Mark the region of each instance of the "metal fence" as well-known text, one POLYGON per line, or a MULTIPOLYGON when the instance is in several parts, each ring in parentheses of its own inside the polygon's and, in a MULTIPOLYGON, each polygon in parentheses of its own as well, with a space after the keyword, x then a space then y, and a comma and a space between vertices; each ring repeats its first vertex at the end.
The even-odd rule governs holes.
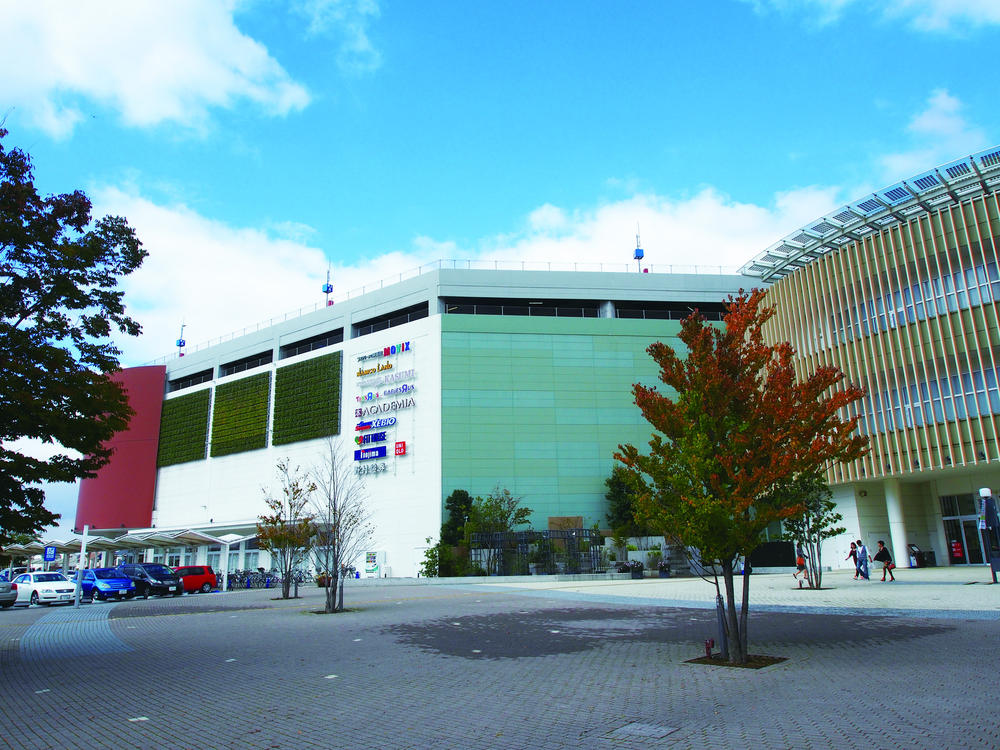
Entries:
POLYGON ((486 533, 479 532, 471 534, 470 563, 487 575, 525 575, 599 573, 606 571, 603 552, 604 538, 594 529, 572 529, 568 530, 552 530, 486 533))

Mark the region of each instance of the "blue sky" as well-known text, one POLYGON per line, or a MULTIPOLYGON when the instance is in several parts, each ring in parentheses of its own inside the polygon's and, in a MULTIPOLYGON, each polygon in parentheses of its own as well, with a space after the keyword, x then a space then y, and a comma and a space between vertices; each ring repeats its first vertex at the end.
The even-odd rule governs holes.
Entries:
POLYGON ((136 229, 151 256, 127 284, 129 306, 145 328, 142 338, 122 342, 124 364, 141 364, 170 353, 182 321, 191 346, 322 299, 320 286, 330 265, 337 296, 438 259, 606 263, 629 269, 637 223, 652 270, 691 265, 735 267, 794 229, 868 191, 999 142, 994 55, 1000 40, 1000 3, 990 0, 725 0, 636 2, 387 2, 383 0, 245 0, 241 2, 60 2, 4 0, 0 41, 0 112, 5 113, 6 147, 21 146, 34 156, 38 186, 47 193, 84 188, 100 213, 123 214, 136 229))

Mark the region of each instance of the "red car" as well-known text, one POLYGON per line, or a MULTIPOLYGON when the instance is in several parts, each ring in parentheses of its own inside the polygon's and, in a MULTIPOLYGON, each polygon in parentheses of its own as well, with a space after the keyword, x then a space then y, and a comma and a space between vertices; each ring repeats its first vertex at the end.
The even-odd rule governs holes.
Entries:
POLYGON ((194 565, 175 568, 176 575, 181 578, 184 591, 190 593, 197 592, 208 593, 217 587, 217 577, 211 566, 201 565, 194 565))

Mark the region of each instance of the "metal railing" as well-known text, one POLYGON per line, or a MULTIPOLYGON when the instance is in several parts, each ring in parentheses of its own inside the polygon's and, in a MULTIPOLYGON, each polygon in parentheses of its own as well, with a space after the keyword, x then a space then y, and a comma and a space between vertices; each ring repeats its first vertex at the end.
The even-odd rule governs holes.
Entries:
MULTIPOLYGON (((344 302, 424 274, 440 270, 491 270, 514 271, 636 273, 636 267, 629 263, 564 263, 516 261, 447 260, 443 259, 415 267, 379 281, 351 290, 344 294, 331 298, 333 302, 344 302)), ((301 307, 206 341, 187 346, 186 353, 193 353, 270 327, 315 312, 328 306, 326 302, 319 301, 312 305, 301 307)), ((668 274, 723 275, 739 273, 737 268, 717 265, 691 265, 653 264, 646 267, 647 273, 668 274)), ((179 357, 177 352, 148 361, 147 365, 164 364, 179 357)))

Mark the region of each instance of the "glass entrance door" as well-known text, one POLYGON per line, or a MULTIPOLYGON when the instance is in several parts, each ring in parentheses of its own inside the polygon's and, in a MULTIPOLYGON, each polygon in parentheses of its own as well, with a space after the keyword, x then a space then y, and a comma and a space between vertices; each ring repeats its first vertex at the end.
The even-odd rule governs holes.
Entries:
POLYGON ((945 534, 948 546, 947 553, 951 564, 983 564, 985 560, 982 539, 978 524, 976 509, 977 498, 972 494, 940 497, 945 534))

